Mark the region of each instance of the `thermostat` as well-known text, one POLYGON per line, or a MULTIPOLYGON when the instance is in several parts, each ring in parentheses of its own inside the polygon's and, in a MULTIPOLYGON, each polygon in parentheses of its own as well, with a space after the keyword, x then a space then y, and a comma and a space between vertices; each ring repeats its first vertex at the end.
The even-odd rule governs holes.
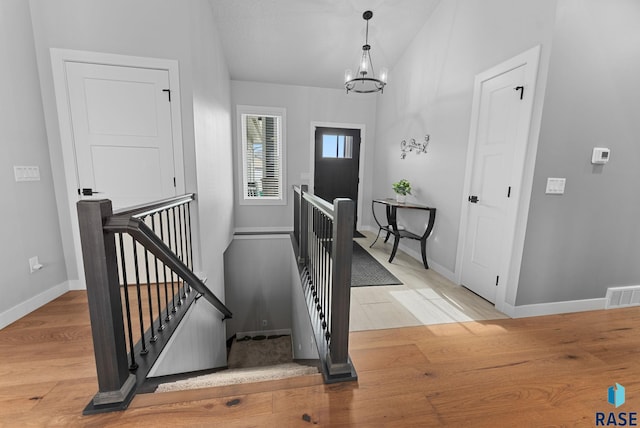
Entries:
POLYGON ((592 161, 591 159, 592 164, 604 164, 608 162, 609 161, 610 153, 610 149, 606 148, 602 148, 596 147, 593 150, 592 157, 592 161))

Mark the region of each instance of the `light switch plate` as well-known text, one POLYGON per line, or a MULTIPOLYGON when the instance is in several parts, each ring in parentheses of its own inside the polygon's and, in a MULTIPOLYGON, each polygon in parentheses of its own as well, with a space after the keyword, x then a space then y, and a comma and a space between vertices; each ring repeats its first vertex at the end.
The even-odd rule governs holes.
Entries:
POLYGON ((546 188, 546 194, 564 194, 566 181, 566 178, 548 178, 546 188))
POLYGON ((29 181, 40 181, 40 174, 38 166, 14 166, 14 174, 16 182, 29 181))

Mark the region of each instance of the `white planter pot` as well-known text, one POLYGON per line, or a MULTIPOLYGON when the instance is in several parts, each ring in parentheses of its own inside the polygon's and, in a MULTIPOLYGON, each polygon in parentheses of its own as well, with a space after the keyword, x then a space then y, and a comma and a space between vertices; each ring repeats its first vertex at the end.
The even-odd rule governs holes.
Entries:
POLYGON ((396 194, 396 199, 398 203, 405 203, 406 201, 406 195, 396 194))

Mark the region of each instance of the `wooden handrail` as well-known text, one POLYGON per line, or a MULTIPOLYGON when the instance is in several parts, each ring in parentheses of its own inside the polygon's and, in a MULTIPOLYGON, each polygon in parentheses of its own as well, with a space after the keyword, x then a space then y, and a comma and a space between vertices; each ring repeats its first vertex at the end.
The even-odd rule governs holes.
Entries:
POLYGON ((350 295, 353 242, 353 228, 355 205, 352 200, 341 198, 335 199, 332 204, 316 196, 306 192, 306 186, 293 186, 295 199, 294 204, 294 215, 298 227, 294 229, 296 236, 297 253, 302 285, 318 351, 321 357, 324 378, 327 383, 356 380, 357 375, 348 354, 350 295), (327 255, 322 255, 318 259, 319 251, 329 255, 330 265, 327 265, 327 255), (325 246, 330 242, 330 247, 325 246))
POLYGON ((165 264, 169 268, 175 272, 224 315, 224 319, 228 319, 232 318, 232 313, 208 288, 173 252, 141 219, 121 215, 109 218, 103 227, 107 231, 114 233, 127 233, 165 264))
POLYGON ((195 200, 195 194, 191 193, 182 195, 144 204, 134 206, 114 211, 113 216, 130 216, 139 217, 150 214, 186 203, 190 202, 195 200))
POLYGON ((198 293, 222 313, 224 319, 232 318, 231 312, 192 271, 191 234, 188 204, 196 198, 194 194, 185 195, 119 211, 114 216, 111 200, 81 200, 77 204, 80 234, 81 239, 99 390, 84 410, 85 414, 126 409, 144 379, 177 328, 198 293), (126 272, 124 247, 122 237, 125 233, 133 239, 133 255, 141 336, 140 341, 134 345, 132 336, 128 285, 123 273, 122 286, 119 278, 118 255, 116 249, 116 236, 119 236, 120 252, 123 265, 122 272, 126 272), (147 288, 149 329, 144 328, 140 281, 138 274, 138 260, 136 250, 139 246, 143 248, 147 288), (154 256, 158 318, 154 317, 150 279, 149 254, 154 256), (173 228, 167 223, 167 238, 172 246, 165 244, 162 224, 159 237, 156 233, 154 216, 159 215, 161 224, 163 211, 169 223, 169 210, 172 214, 173 228), (162 316, 158 263, 162 262, 166 316, 162 316), (128 344, 126 339, 123 318, 127 320, 128 344), (178 293, 174 292, 174 274, 178 279, 177 283, 178 293), (169 315, 169 297, 174 305, 169 315), (145 222, 145 217, 151 220, 151 228, 145 222), (171 274, 167 281, 166 268, 171 274), (168 290, 170 281, 171 298, 168 290), (125 295, 121 300, 121 290, 125 295))

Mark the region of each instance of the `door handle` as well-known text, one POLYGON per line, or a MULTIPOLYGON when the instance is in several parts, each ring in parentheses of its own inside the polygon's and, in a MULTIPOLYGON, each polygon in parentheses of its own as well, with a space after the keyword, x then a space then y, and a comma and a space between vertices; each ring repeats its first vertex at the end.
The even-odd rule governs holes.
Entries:
POLYGON ((477 196, 473 195, 468 197, 468 201, 472 203, 477 203, 479 200, 477 196))
POLYGON ((98 194, 103 192, 94 191, 90 188, 81 188, 83 189, 78 189, 78 194, 84 196, 91 196, 94 194, 98 194))

